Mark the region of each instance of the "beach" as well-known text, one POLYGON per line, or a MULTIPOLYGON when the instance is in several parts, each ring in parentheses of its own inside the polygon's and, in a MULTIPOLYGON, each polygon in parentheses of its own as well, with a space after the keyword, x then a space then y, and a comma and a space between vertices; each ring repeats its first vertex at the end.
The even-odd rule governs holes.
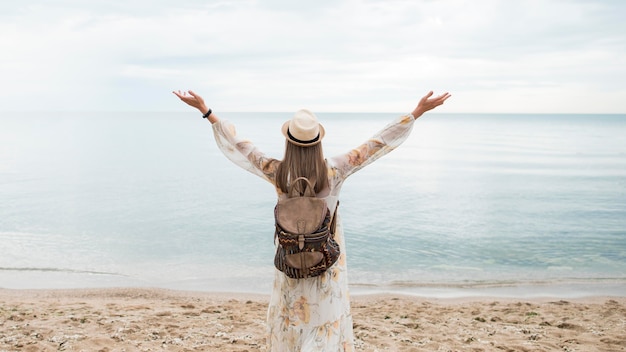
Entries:
MULTIPOLYGON (((265 319, 268 297, 264 295, 199 292, 136 288, 111 288, 106 289, 34 290, 16 290, 0 289, 0 351, 218 351, 264 351, 265 319)), ((459 298, 434 298, 392 294, 353 295, 352 304, 356 349, 360 351, 626 351, 626 297, 588 297, 571 299, 547 298, 522 299, 483 297, 459 298)))

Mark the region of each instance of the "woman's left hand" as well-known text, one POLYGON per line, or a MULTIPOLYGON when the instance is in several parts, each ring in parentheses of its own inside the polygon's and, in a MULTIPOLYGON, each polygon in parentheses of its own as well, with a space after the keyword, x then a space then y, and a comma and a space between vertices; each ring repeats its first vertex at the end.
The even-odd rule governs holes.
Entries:
POLYGON ((182 92, 179 90, 173 92, 178 98, 190 106, 195 108, 199 110, 203 115, 209 110, 206 106, 203 98, 199 95, 190 90, 186 92, 182 92))

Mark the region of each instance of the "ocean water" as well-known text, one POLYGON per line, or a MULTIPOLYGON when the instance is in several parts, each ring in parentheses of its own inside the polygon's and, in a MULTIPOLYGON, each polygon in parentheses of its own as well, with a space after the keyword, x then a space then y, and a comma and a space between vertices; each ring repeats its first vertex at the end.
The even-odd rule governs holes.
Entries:
MULTIPOLYGON (((485 294, 625 294, 626 285, 626 115, 570 115, 432 114, 419 119, 409 139, 398 149, 350 177, 344 185, 340 199, 347 244, 349 278, 354 292, 395 291, 439 296, 485 294)), ((161 287, 187 290, 270 293, 273 270, 273 208, 276 196, 270 184, 230 163, 215 146, 210 125, 192 112, 152 113, 0 113, 0 288, 58 288, 126 286, 161 287)), ((373 114, 318 113, 327 131, 324 147, 327 156, 347 152, 379 130, 400 113, 373 114)), ((291 113, 224 113, 220 116, 234 122, 240 133, 270 155, 281 159, 284 141, 278 129, 291 113)))

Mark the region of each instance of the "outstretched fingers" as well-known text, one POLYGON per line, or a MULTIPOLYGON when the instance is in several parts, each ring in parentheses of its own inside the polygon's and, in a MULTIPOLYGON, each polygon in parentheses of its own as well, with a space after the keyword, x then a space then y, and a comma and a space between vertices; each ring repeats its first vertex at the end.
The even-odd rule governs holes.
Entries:
POLYGON ((427 98, 426 103, 434 108, 434 107, 442 105, 451 95, 447 92, 446 92, 434 98, 428 99, 427 98))
POLYGON ((446 92, 435 98, 435 100, 438 104, 439 105, 443 104, 443 103, 452 95, 447 92, 446 92))
POLYGON ((196 97, 189 94, 190 93, 183 91, 179 90, 177 91, 173 91, 173 92, 177 97, 186 102, 196 97))
POLYGON ((179 99, 188 105, 202 111, 204 114, 207 110, 204 101, 202 97, 191 90, 185 91, 178 90, 173 92, 179 99))
POLYGON ((430 98, 433 94, 433 91, 429 91, 427 94, 420 99, 420 104, 423 104, 428 102, 430 98))
POLYGON ((173 91, 174 94, 182 101, 188 105, 193 106, 191 107, 196 107, 197 103, 197 98, 191 95, 184 91, 179 90, 177 91, 173 91))

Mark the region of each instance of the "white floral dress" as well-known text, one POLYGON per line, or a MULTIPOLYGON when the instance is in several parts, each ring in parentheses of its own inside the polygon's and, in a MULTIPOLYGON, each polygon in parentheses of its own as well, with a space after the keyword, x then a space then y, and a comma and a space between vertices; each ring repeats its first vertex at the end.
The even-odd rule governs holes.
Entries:
MULTIPOLYGON (((276 269, 267 318, 268 325, 267 350, 274 352, 325 352, 354 351, 353 323, 350 308, 344 235, 341 218, 338 214, 335 238, 341 249, 340 258, 330 269, 318 277, 303 279, 291 279, 276 269)), ((396 119, 363 144, 345 154, 327 159, 329 188, 319 193, 318 197, 325 199, 331 212, 335 209, 342 184, 347 177, 394 149, 407 139, 415 122, 413 116, 409 114, 396 119)), ((234 126, 227 121, 221 120, 213 125, 214 134, 219 147, 226 156, 237 165, 267 180, 275 187, 279 199, 287 196, 276 187, 275 172, 280 160, 267 157, 250 142, 237 136, 234 126)), ((273 229, 268 229, 268 236, 273 236, 273 229)))

